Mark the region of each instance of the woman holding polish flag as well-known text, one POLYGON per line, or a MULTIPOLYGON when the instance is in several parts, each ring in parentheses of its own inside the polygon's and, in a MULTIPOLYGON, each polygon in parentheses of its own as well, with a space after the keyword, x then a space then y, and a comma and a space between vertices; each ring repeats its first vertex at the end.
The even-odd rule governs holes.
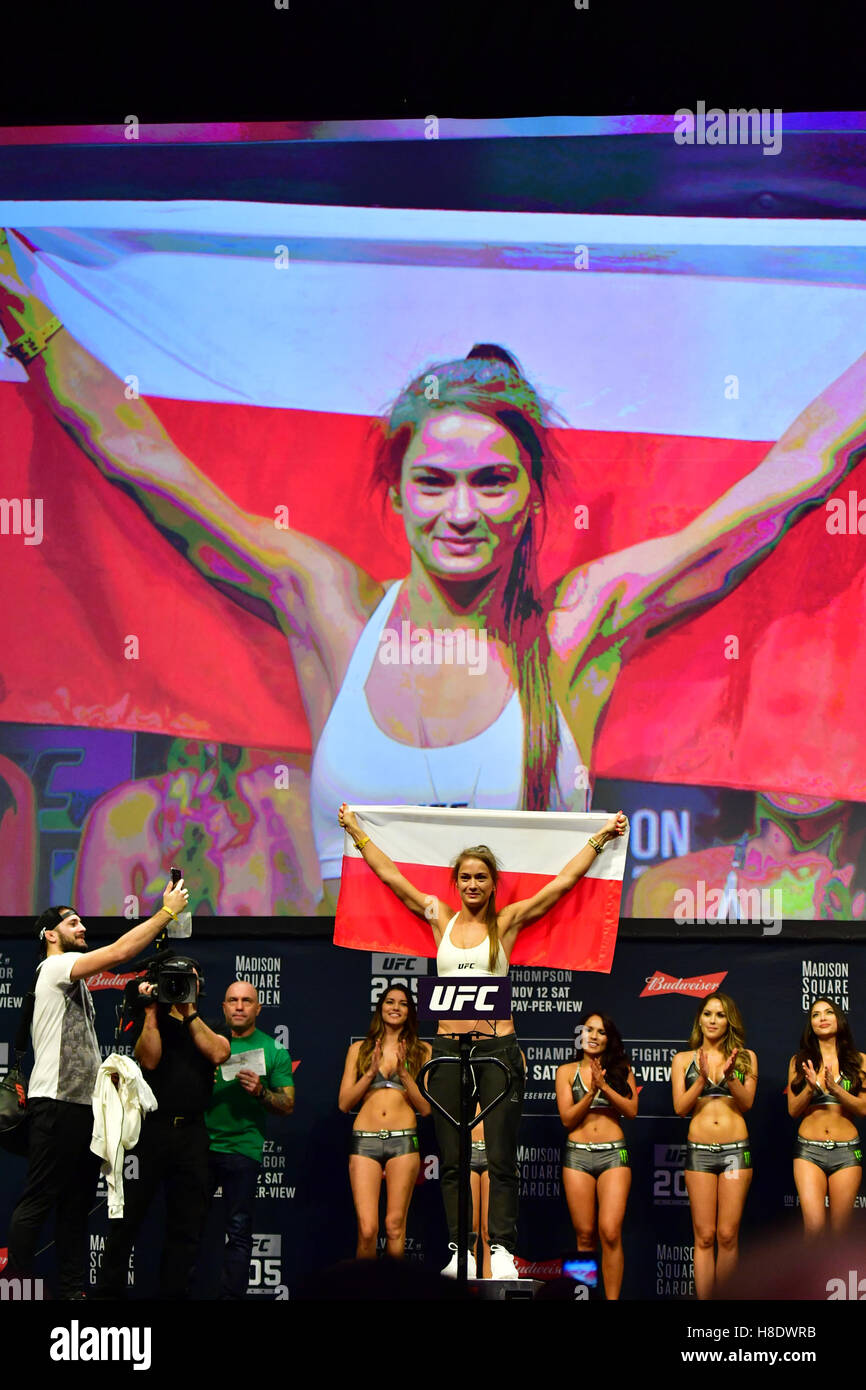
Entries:
MULTIPOLYGON (((562 870, 532 896, 497 908, 496 895, 500 872, 496 858, 486 844, 463 849, 454 859, 449 880, 461 903, 456 913, 436 897, 417 888, 362 828, 354 812, 344 802, 337 819, 375 875, 413 915, 431 924, 439 976, 455 975, 462 969, 489 976, 506 976, 518 933, 554 907, 584 876, 609 841, 626 833, 629 823, 620 811, 568 861, 562 870)), ((480 1034, 472 1053, 497 1057, 511 1072, 512 1088, 509 1098, 485 1117, 485 1135, 490 1185, 488 1224, 491 1254, 491 1278, 518 1278, 513 1256, 517 1238, 518 1177, 516 1155, 525 1073, 512 1019, 503 1022, 458 1019, 440 1021, 432 1056, 457 1056, 459 1047, 451 1035, 459 1033, 480 1034)), ((456 1277, 459 1143, 458 1132, 434 1112, 440 1155, 440 1178, 453 1256, 443 1273, 456 1277)), ((449 1066, 432 1075, 429 1091, 453 1115, 458 1114, 457 1069, 449 1066)), ((478 1070, 476 1086, 482 1110, 501 1089, 487 1066, 478 1070)))

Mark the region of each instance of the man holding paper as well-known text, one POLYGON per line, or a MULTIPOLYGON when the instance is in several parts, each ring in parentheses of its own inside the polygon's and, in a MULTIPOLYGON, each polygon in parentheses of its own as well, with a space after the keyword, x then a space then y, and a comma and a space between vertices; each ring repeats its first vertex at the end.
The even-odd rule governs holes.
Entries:
POLYGON ((236 981, 228 987, 222 1006, 232 1053, 216 1070, 212 1099, 205 1118, 210 1138, 209 1171, 210 1192, 221 1185, 224 1203, 226 1239, 220 1299, 243 1299, 248 1283, 252 1243, 254 1206, 263 1150, 267 1114, 289 1115, 294 1107, 294 1088, 291 1056, 275 1039, 256 1027, 261 1007, 256 989, 249 982, 236 981))

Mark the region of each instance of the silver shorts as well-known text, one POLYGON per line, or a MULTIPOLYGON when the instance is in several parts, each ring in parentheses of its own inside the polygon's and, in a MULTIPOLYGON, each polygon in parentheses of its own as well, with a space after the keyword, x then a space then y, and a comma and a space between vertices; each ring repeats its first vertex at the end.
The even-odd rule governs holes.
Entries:
POLYGON ((352 1131, 350 1154, 368 1157, 380 1162, 383 1168, 389 1159, 419 1152, 417 1129, 411 1129, 370 1131, 352 1131))
POLYGON ((800 1158, 815 1164, 827 1175, 847 1167, 860 1166, 862 1162, 862 1148, 860 1139, 845 1141, 823 1141, 807 1140, 797 1135, 794 1150, 794 1158, 800 1158))
POLYGON ((704 1144, 687 1142, 687 1152, 684 1170, 721 1175, 752 1168, 750 1141, 746 1140, 717 1144, 704 1144))
POLYGON ((487 1172, 488 1166, 485 1142, 483 1141, 473 1141, 471 1148, 471 1171, 481 1174, 487 1172))
POLYGON ((562 1162, 564 1167, 584 1172, 596 1177, 600 1174, 612 1168, 630 1167, 628 1149, 624 1142, 606 1142, 582 1143, 566 1139, 562 1162))

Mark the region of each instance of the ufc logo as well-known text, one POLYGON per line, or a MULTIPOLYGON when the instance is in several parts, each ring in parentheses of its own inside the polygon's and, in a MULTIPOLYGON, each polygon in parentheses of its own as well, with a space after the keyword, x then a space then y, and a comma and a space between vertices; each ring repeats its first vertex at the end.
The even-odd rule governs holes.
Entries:
POLYGON ((254 1234, 252 1254, 257 1257, 268 1256, 281 1256, 281 1234, 254 1234))
POLYGON ((685 1164, 686 1148, 685 1144, 677 1144, 671 1145, 655 1144, 654 1149, 654 1159, 656 1168, 667 1167, 681 1167, 685 1164))
POLYGON ((495 984, 485 986, 463 985, 436 985, 431 992, 430 1003, 431 1011, 453 1014, 460 1014, 465 1007, 471 1005, 471 1013, 476 1014, 493 1011, 494 1004, 487 1001, 492 994, 495 1000, 499 987, 495 984))

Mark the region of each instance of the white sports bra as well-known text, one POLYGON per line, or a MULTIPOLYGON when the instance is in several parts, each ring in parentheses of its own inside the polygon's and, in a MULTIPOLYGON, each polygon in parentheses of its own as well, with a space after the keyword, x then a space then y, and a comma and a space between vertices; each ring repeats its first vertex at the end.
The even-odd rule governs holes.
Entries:
POLYGON ((453 944, 451 933, 459 912, 450 919, 444 932, 437 951, 437 973, 439 977, 456 975, 463 971, 473 974, 492 976, 504 976, 508 974, 509 964, 500 941, 495 969, 491 972, 489 968, 489 943, 486 937, 477 946, 469 948, 460 948, 453 944))
MULTIPOLYGON (((396 581, 386 592, 360 636, 318 744, 311 769, 311 813, 314 838, 323 880, 340 877, 344 837, 336 819, 336 809, 343 801, 352 804, 465 806, 507 810, 519 808, 523 777, 523 720, 517 691, 492 725, 474 737, 453 745, 425 748, 402 744, 383 733, 371 715, 364 688, 402 581, 396 581)), ((560 741, 554 792, 549 810, 587 810, 588 794, 581 777, 582 759, 562 713, 558 710, 560 741)))

